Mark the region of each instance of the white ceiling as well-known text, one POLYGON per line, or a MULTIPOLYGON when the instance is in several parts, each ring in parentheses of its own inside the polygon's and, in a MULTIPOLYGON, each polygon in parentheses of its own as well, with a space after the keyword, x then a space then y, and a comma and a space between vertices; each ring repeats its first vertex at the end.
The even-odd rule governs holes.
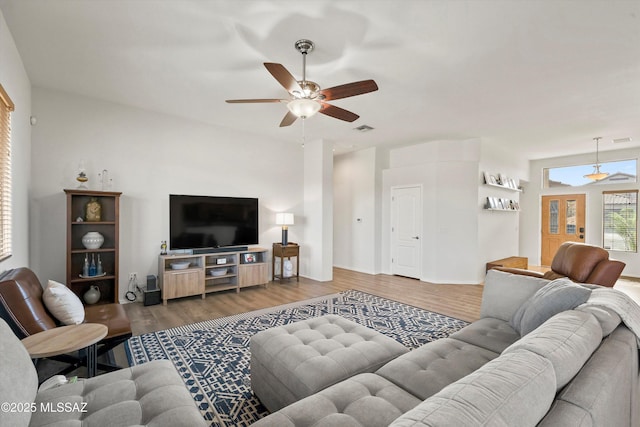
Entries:
POLYGON ((263 67, 262 62, 279 62, 301 80, 302 60, 293 43, 300 38, 310 38, 317 46, 307 59, 307 77, 325 88, 372 77, 380 88, 377 92, 331 102, 362 116, 352 124, 319 114, 305 121, 306 140, 322 138, 334 141, 338 152, 374 146, 476 137, 518 151, 532 159, 594 151, 593 137, 602 136, 601 151, 640 146, 640 1, 480 0, 437 1, 349 0, 291 1, 175 0, 0 0, 0 6, 34 86, 71 92, 209 123, 216 126, 254 132, 257 139, 269 137, 300 144, 303 130, 300 121, 285 129, 277 126, 286 112, 285 104, 226 104, 225 99, 286 97, 286 92, 263 67), (362 134, 352 129, 364 123, 376 129, 362 134), (632 137, 632 143, 612 144, 611 139, 632 137))

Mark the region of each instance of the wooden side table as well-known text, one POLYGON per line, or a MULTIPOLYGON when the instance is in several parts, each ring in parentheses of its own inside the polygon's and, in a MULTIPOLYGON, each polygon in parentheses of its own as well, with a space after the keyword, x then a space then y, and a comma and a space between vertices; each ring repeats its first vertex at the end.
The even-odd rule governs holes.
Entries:
POLYGON ((296 257, 296 281, 299 282, 299 245, 295 243, 290 242, 284 246, 280 243, 273 243, 272 254, 272 282, 277 278, 281 281, 284 279, 288 279, 290 277, 284 277, 284 258, 291 259, 291 257, 296 257), (275 258, 280 257, 280 274, 276 274, 275 267, 275 258))
POLYGON ((87 376, 92 377, 96 375, 97 365, 96 344, 107 335, 108 329, 105 325, 93 323, 82 323, 84 324, 57 327, 43 331, 25 338, 21 341, 29 353, 32 359, 36 359, 65 354, 85 348, 87 349, 87 376))
POLYGON ((495 267, 506 267, 513 268, 528 269, 528 257, 523 257, 513 256, 502 259, 489 262, 486 265, 486 272, 495 267))

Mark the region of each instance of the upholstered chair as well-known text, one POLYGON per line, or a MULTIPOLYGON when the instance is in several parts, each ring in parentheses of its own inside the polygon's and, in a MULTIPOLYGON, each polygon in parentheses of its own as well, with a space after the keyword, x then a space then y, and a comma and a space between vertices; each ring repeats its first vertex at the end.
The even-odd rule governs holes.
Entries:
POLYGON ((600 247, 576 242, 565 242, 560 246, 553 259, 550 270, 544 273, 521 269, 498 267, 496 269, 516 274, 523 274, 552 280, 557 278, 566 277, 575 282, 601 285, 607 287, 613 287, 620 276, 626 264, 620 261, 609 259, 609 252, 600 247))

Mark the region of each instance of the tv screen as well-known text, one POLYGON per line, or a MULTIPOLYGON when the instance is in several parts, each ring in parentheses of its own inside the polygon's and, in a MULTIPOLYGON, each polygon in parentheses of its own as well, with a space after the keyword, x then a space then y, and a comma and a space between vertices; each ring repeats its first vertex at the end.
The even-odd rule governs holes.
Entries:
POLYGON ((192 249, 250 245, 258 243, 258 198, 250 198, 202 196, 179 195, 170 195, 170 249, 192 249))

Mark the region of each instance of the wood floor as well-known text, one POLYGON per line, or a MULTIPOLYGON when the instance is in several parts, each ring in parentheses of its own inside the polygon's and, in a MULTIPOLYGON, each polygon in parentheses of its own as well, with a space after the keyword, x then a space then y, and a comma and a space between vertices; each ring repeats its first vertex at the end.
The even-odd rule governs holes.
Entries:
POLYGON ((208 294, 204 300, 198 296, 172 300, 166 305, 143 306, 142 302, 123 305, 131 321, 133 334, 138 335, 197 322, 298 301, 351 289, 358 290, 468 321, 476 321, 479 317, 482 289, 482 285, 437 285, 397 276, 381 275, 371 275, 343 269, 335 268, 333 281, 320 282, 300 277, 299 285, 294 279, 283 283, 271 283, 266 287, 259 286, 244 289, 238 294, 234 291, 230 291, 208 294))

